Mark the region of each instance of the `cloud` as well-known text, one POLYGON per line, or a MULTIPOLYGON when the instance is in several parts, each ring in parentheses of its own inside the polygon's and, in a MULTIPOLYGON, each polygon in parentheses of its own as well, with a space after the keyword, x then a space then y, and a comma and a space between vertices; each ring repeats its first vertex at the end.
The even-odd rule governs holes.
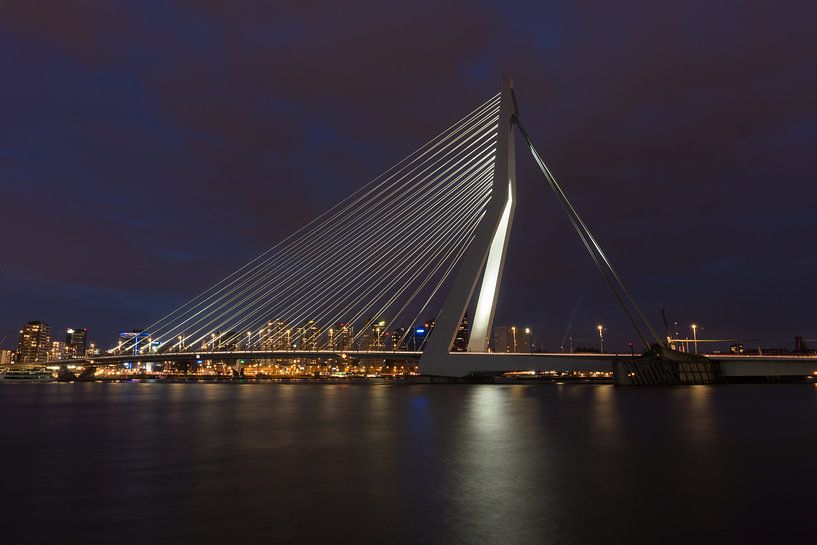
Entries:
MULTIPOLYGON (((814 271, 801 258, 817 225, 812 208, 817 126, 817 52, 812 29, 817 7, 800 3, 712 2, 478 2, 346 3, 173 1, 2 2, 0 65, 6 75, 0 97, 6 107, 0 127, 0 196, 4 205, 6 279, 29 279, 29 288, 7 296, 18 312, 50 286, 76 286, 156 301, 156 313, 205 287, 323 211, 497 91, 503 68, 514 74, 524 122, 565 187, 633 288, 651 309, 662 299, 681 314, 726 321, 719 296, 728 277, 737 285, 729 308, 776 309, 748 293, 734 275, 744 269, 755 270, 753 294, 794 294, 775 286, 806 286, 814 271), (724 265, 703 270, 700 265, 721 260, 724 265)), ((518 157, 521 196, 498 320, 528 316, 557 343, 576 304, 575 291, 586 290, 580 315, 619 321, 602 284, 578 282, 593 270, 522 149, 518 157)), ((100 310, 96 328, 113 331, 134 320, 126 304, 100 310)), ((769 324, 769 333, 781 337, 812 318, 794 308, 789 324, 769 324)), ((3 314, 0 328, 15 332, 24 316, 3 314)), ((67 314, 66 299, 58 299, 53 310, 36 304, 39 313, 67 314)), ((813 307, 816 296, 804 288, 798 308, 813 307)), ((756 327, 736 315, 731 328, 756 327)))

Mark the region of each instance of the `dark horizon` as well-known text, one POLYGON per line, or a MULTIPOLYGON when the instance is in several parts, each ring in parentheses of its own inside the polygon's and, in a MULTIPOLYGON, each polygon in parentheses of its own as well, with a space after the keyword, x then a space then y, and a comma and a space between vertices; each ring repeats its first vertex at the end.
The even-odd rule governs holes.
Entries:
MULTIPOLYGON (((33 319, 49 323, 56 338, 68 327, 88 327, 90 340, 103 347, 112 346, 117 331, 146 326, 222 278, 368 181, 497 91, 503 69, 512 73, 525 126, 656 328, 661 329, 660 302, 684 334, 695 321, 703 338, 760 338, 776 346, 793 345, 795 335, 817 340, 817 258, 813 251, 817 125, 817 44, 813 37, 817 6, 813 1, 774 7, 758 1, 719 7, 702 1, 667 7, 636 0, 619 6, 490 2, 417 3, 397 9, 372 2, 336 9, 256 2, 126 2, 115 8, 104 1, 41 8, 21 1, 1 4, 0 57, 6 78, 0 92, 4 110, 0 139, 5 259, 0 266, 1 347, 15 347, 20 326, 33 319)), ((605 323, 610 350, 623 350, 634 335, 523 147, 517 139, 518 205, 495 324, 530 326, 550 350, 557 350, 571 323, 573 336, 593 343, 596 324, 605 323)))

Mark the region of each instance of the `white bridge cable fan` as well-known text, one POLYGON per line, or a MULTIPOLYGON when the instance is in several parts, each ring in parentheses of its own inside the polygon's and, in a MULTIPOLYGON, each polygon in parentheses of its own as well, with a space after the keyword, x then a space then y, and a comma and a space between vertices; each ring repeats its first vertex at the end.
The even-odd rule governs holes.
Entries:
POLYGON ((141 351, 299 350, 354 349, 356 341, 376 327, 379 335, 393 330, 398 347, 410 330, 425 313, 433 311, 437 295, 466 250, 491 198, 499 121, 499 98, 497 94, 337 205, 194 298, 147 327, 141 339, 135 338, 113 350, 126 353, 141 351), (344 330, 342 347, 335 341, 340 329, 344 330))

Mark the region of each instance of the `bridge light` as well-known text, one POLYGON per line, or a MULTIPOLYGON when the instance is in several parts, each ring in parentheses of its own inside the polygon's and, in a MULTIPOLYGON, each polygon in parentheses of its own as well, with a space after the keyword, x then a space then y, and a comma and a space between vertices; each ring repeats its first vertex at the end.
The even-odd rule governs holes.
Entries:
POLYGON ((599 335, 600 348, 599 351, 600 353, 604 353, 604 345, 603 328, 603 324, 598 324, 597 327, 599 335))
POLYGON ((691 326, 693 334, 694 344, 694 349, 695 353, 698 353, 697 329, 698 328, 697 324, 693 323, 691 326))

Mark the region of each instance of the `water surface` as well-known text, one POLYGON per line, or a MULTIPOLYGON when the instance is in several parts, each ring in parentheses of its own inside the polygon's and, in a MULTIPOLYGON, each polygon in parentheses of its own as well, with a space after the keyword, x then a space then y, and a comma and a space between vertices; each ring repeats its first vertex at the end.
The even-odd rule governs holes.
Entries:
POLYGON ((0 387, 0 450, 3 520, 0 537, 3 543, 129 544, 146 543, 224 544, 229 543, 713 543, 814 542, 794 537, 817 535, 812 522, 817 511, 817 388, 807 384, 621 388, 605 385, 348 385, 92 383, 7 385, 0 387))

